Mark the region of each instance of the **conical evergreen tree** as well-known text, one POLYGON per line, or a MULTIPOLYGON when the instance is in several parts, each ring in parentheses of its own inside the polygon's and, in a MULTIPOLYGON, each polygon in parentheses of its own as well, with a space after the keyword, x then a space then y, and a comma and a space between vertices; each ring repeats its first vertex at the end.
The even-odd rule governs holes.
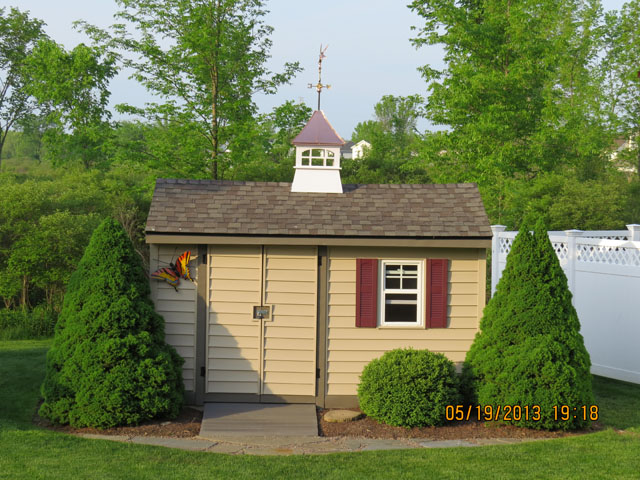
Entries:
POLYGON ((469 399, 480 405, 505 406, 521 406, 521 419, 507 422, 526 427, 551 430, 558 429, 567 430, 585 427, 589 423, 590 408, 593 403, 590 369, 590 357, 585 347, 576 310, 573 306, 567 280, 549 240, 544 222, 538 220, 534 234, 529 233, 530 225, 527 221, 515 239, 507 259, 507 264, 495 293, 485 309, 478 333, 466 357, 463 373, 469 399), (568 406, 570 413, 566 419, 561 406, 568 406))
POLYGON ((149 282, 141 263, 125 231, 115 220, 107 219, 95 230, 82 258, 69 283, 55 333, 54 343, 47 356, 46 377, 41 389, 44 401, 39 414, 57 423, 102 428, 138 423, 159 416, 174 417, 180 412, 184 390, 181 373, 182 360, 173 348, 164 342, 164 321, 155 311, 151 300, 149 282))

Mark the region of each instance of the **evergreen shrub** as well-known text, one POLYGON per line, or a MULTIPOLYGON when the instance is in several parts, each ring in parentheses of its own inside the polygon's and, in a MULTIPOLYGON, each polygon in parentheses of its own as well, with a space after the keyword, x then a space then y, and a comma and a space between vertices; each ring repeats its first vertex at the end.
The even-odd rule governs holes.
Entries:
POLYGON ((381 422, 396 426, 409 427, 442 425, 445 421, 445 406, 459 404, 458 380, 453 363, 442 354, 434 353, 427 350, 397 349, 385 353, 382 357, 372 360, 363 370, 358 388, 358 397, 361 410, 368 416, 381 422))
POLYGON ((534 235, 530 233, 526 222, 514 241, 507 259, 507 264, 493 297, 485 308, 479 331, 467 355, 463 369, 463 391, 468 402, 480 405, 511 406, 530 407, 528 418, 523 414, 520 420, 513 420, 505 422, 529 428, 552 430, 568 430, 586 427, 590 421, 582 417, 582 405, 587 406, 587 412, 594 401, 591 384, 590 359, 580 332, 580 325, 564 273, 548 237, 544 222, 536 223, 534 235), (570 418, 565 421, 555 417, 554 406, 559 408, 566 404, 571 410, 570 418), (540 406, 540 419, 535 419, 531 412, 534 405, 540 406), (573 407, 579 414, 573 419, 573 407))
POLYGON ((41 389, 44 400, 39 413, 54 422, 79 427, 107 428, 120 425, 136 424, 155 417, 175 417, 180 411, 184 394, 181 373, 182 360, 173 348, 164 342, 164 320, 155 312, 150 296, 149 282, 140 260, 123 228, 115 220, 107 219, 95 230, 76 271, 71 276, 55 331, 54 343, 47 356, 46 377, 41 389))

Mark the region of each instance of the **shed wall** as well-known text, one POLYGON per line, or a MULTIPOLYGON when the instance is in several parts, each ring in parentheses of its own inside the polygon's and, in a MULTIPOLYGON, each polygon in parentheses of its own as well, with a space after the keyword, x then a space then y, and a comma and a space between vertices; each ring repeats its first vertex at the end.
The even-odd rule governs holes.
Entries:
POLYGON ((486 275, 485 251, 478 249, 427 249, 329 247, 328 298, 328 320, 327 395, 346 396, 356 395, 359 376, 368 362, 395 348, 406 348, 427 349, 444 354, 452 361, 459 362, 463 360, 475 337, 485 303, 486 275), (447 310, 448 328, 400 327, 355 328, 356 258, 401 259, 408 260, 432 258, 450 258, 447 310))
MULTIPOLYGON (((197 268, 191 268, 191 275, 196 283, 182 279, 177 291, 165 281, 151 280, 151 291, 156 311, 165 319, 165 341, 175 347, 178 353, 185 360, 182 371, 185 389, 189 393, 195 391, 195 360, 196 338, 196 300, 197 268)), ((191 245, 151 245, 150 258, 150 272, 167 266, 186 250, 192 250, 191 265, 195 265, 197 261, 197 246, 191 245)))

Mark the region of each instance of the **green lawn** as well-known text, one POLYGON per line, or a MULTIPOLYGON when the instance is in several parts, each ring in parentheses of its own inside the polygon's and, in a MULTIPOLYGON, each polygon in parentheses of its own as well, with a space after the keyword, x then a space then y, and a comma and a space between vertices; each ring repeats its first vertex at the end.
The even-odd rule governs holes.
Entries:
POLYGON ((593 381, 604 425, 612 427, 602 432, 562 439, 495 447, 387 451, 311 456, 270 457, 236 456, 191 452, 97 440, 87 440, 36 428, 31 423, 43 374, 44 360, 50 341, 0 341, 0 479, 78 478, 103 479, 120 478, 143 479, 176 478, 194 479, 217 478, 249 479, 254 478, 321 478, 325 479, 382 478, 577 478, 640 478, 640 386, 598 378, 593 381))

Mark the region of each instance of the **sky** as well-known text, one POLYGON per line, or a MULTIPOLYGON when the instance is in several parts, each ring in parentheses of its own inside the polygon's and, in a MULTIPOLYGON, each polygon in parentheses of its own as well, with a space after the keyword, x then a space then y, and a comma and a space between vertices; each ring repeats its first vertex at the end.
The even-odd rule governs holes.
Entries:
MULTIPOLYGON (((320 45, 328 45, 322 71, 323 84, 331 84, 331 89, 323 91, 321 107, 336 130, 346 139, 350 139, 354 127, 360 122, 373 119, 373 108, 383 95, 427 95, 427 85, 418 72, 417 68, 428 63, 435 68, 442 67, 442 50, 437 47, 423 47, 417 49, 411 45, 410 38, 414 36, 410 26, 419 26, 421 19, 406 6, 410 0, 325 0, 319 3, 306 0, 272 0, 264 2, 269 12, 264 18, 265 23, 273 27, 271 57, 268 68, 278 73, 286 61, 298 61, 304 70, 294 78, 291 85, 281 87, 275 96, 258 95, 254 98, 261 111, 266 112, 288 100, 301 101, 313 109, 317 108, 317 92, 306 85, 318 81, 317 63, 320 45)), ((118 8, 114 0, 0 0, 0 7, 16 7, 45 22, 45 30, 49 36, 69 49, 89 39, 73 29, 72 22, 80 19, 101 27, 109 27, 118 8)), ((111 104, 126 103, 141 105, 154 99, 142 87, 122 73, 111 82, 111 104)), ((625 0, 602 0, 605 10, 621 8, 625 0)), ((428 127, 426 121, 418 125, 421 130, 428 127)))

